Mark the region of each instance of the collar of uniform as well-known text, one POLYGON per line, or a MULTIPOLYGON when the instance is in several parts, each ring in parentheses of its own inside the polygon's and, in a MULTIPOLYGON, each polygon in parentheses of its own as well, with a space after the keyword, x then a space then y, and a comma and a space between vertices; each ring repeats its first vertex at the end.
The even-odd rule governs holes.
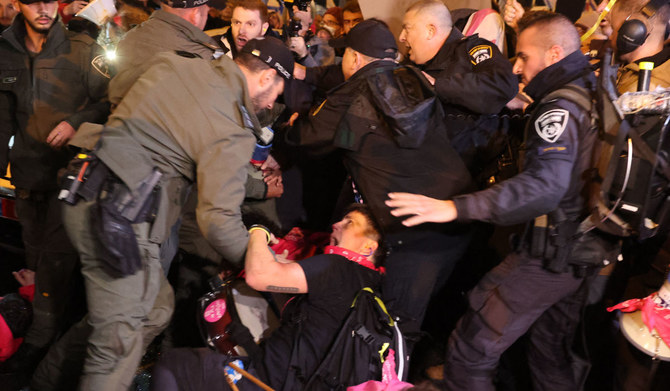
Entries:
POLYGON ((153 12, 150 18, 157 19, 162 21, 174 27, 183 33, 191 40, 195 42, 199 42, 206 46, 210 47, 213 51, 219 48, 212 38, 191 23, 180 17, 172 14, 161 9, 160 9, 153 12))
POLYGON ((452 29, 449 35, 439 50, 433 58, 420 67, 421 69, 426 71, 436 69, 441 69, 447 61, 453 58, 453 53, 457 45, 465 36, 456 28, 452 26, 452 29))
MULTIPOLYGON (((27 54, 28 51, 25 45, 25 37, 27 33, 25 25, 25 20, 22 14, 17 14, 12 23, 7 29, 2 32, 2 37, 18 50, 27 54)), ((46 41, 40 53, 44 53, 55 47, 66 39, 66 30, 61 21, 60 16, 57 17, 48 33, 46 41)))
POLYGON ((580 50, 577 50, 556 63, 549 66, 537 74, 525 88, 524 92, 536 101, 538 101, 547 94, 580 77, 592 73, 592 68, 586 57, 582 54, 580 50))

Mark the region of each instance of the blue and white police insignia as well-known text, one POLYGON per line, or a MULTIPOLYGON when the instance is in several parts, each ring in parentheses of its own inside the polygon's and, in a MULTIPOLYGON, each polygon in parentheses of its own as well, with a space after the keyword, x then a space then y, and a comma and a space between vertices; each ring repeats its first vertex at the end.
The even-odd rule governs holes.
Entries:
POLYGON ((471 57, 471 62, 474 66, 492 57, 492 49, 490 45, 479 45, 474 47, 468 52, 471 57))
POLYGON ((99 72, 102 75, 107 78, 111 78, 110 71, 110 67, 106 56, 104 55, 97 55, 91 62, 91 64, 95 70, 99 72))
POLYGON ((569 116, 569 111, 562 109, 553 109, 544 113, 536 119, 534 125, 537 133, 541 138, 550 143, 556 142, 566 128, 569 116))

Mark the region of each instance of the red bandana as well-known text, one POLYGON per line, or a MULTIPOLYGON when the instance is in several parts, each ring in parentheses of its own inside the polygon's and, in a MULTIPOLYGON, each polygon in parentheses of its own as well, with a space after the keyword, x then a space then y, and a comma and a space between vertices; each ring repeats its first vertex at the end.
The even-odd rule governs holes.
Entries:
POLYGON ((340 255, 360 265, 383 274, 385 273, 385 267, 377 267, 366 257, 359 254, 350 250, 345 249, 341 247, 329 245, 324 247, 324 254, 333 254, 340 255))

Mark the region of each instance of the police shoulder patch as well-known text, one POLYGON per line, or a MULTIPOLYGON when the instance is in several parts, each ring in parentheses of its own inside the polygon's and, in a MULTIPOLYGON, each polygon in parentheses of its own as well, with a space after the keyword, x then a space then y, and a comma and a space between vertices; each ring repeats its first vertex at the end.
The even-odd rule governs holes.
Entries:
POLYGON ((478 45, 469 50, 469 54, 471 58, 471 62, 474 66, 492 57, 492 49, 490 45, 478 45))
POLYGON ((556 142, 566 128, 569 116, 569 112, 564 109, 553 109, 545 112, 536 119, 534 124, 536 132, 541 138, 550 143, 556 142))
POLYGON ((105 77, 107 78, 111 78, 109 66, 107 59, 105 55, 97 55, 91 62, 91 64, 95 70, 105 77))

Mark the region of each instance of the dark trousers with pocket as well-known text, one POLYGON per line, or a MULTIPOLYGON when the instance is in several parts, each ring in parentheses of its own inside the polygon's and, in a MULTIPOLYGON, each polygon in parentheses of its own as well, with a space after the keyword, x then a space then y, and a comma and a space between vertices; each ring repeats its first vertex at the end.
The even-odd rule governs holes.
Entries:
POLYGON ((494 391, 494 375, 501 355, 521 336, 529 332, 528 360, 534 390, 571 391, 579 389, 571 365, 572 361, 570 347, 580 316, 587 289, 581 289, 587 279, 583 277, 576 277, 572 270, 561 273, 554 273, 544 269, 542 260, 532 257, 524 252, 516 252, 507 256, 503 262, 487 274, 471 292, 469 298, 469 307, 466 313, 459 321, 449 340, 444 371, 446 385, 448 390, 494 391))

